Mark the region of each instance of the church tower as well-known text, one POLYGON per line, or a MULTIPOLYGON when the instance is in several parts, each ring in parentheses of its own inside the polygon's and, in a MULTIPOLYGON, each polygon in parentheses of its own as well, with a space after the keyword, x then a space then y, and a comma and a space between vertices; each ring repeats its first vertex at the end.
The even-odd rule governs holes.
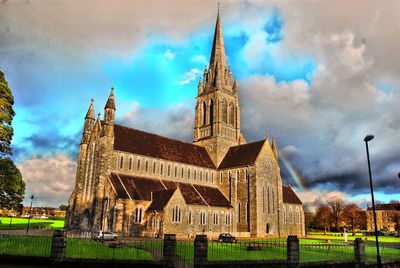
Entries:
POLYGON ((240 131, 240 111, 238 95, 238 86, 237 81, 233 78, 231 70, 227 65, 220 15, 218 10, 218 12, 209 66, 204 69, 203 80, 199 80, 195 116, 194 139, 194 144, 205 147, 212 159, 215 165, 218 166, 224 157, 229 147, 245 143, 244 138, 240 131))

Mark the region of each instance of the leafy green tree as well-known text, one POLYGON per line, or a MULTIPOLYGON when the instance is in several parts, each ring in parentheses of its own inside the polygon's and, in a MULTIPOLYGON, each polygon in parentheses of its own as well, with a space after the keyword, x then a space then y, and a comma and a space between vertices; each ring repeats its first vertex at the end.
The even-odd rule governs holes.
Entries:
POLYGON ((11 154, 11 142, 13 135, 12 121, 15 114, 13 109, 14 99, 10 88, 9 87, 4 74, 1 70, 0 73, 0 156, 5 156, 3 155, 11 154))
POLYGON ((25 184, 22 179, 22 176, 18 168, 14 165, 13 161, 9 158, 0 158, 0 208, 4 208, 11 209, 11 208, 18 209, 21 207, 21 203, 23 199, 24 195, 25 188, 25 184))
POLYGON ((67 209, 67 205, 63 204, 59 206, 59 209, 63 211, 65 211, 67 209))

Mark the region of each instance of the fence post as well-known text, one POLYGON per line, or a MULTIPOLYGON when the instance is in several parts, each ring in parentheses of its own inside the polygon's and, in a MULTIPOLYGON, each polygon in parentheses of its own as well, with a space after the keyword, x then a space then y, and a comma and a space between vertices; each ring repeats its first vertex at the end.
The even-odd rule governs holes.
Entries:
POLYGON ((361 265, 365 264, 366 260, 365 251, 365 242, 360 238, 356 238, 354 242, 354 246, 355 258, 358 264, 362 264, 361 265))
POLYGON ((196 235, 194 243, 194 266, 197 267, 205 267, 207 263, 208 247, 208 243, 207 236, 205 235, 196 235))
POLYGON ((50 261, 54 263, 57 263, 62 262, 65 256, 66 246, 65 234, 63 230, 55 230, 53 234, 51 248, 50 257, 50 261))
POLYGON ((287 261, 291 264, 295 265, 296 266, 298 265, 300 261, 299 246, 299 238, 298 240, 297 236, 288 236, 287 241, 287 261))
POLYGON ((174 234, 164 234, 164 239, 163 244, 164 242, 163 249, 163 262, 166 267, 173 267, 175 266, 176 254, 176 235, 174 234))

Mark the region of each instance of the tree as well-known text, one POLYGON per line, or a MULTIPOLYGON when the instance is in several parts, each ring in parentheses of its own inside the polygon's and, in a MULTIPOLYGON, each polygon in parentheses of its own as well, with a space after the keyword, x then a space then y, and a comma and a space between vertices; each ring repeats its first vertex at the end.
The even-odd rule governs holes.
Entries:
POLYGON ((22 176, 18 168, 14 165, 13 161, 9 158, 0 158, 0 207, 9 209, 13 208, 19 210, 24 196, 25 184, 22 179, 22 176))
POLYGON ((63 211, 65 211, 67 209, 67 205, 63 204, 59 206, 59 209, 63 211))
POLYGON ((354 237, 355 233, 355 229, 360 227, 362 224, 363 217, 359 217, 362 216, 359 214, 363 213, 362 209, 357 205, 355 203, 351 203, 344 206, 343 209, 342 217, 347 226, 349 226, 352 230, 352 234, 354 237))
POLYGON ((14 99, 5 77, 4 73, 0 70, 0 156, 5 156, 3 155, 11 154, 11 142, 13 134, 13 129, 11 125, 13 118, 15 114, 13 109, 14 99))
POLYGON ((330 207, 325 204, 322 204, 317 207, 314 220, 317 227, 325 229, 324 230, 324 234, 326 234, 326 231, 330 226, 332 222, 332 211, 330 207))
POLYGON ((345 204, 343 199, 336 197, 333 198, 327 201, 328 206, 331 208, 333 221, 334 226, 337 232, 338 230, 339 232, 339 227, 340 223, 341 215, 345 204))

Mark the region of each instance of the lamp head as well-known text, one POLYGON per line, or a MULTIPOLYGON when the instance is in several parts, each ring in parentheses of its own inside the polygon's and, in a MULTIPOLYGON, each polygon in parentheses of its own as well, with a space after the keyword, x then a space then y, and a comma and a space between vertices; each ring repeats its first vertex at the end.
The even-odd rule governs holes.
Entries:
POLYGON ((400 179, 400 171, 398 174, 398 178, 400 179))
POLYGON ((367 135, 364 139, 365 142, 368 142, 372 140, 373 138, 374 140, 374 136, 372 135, 367 135))

